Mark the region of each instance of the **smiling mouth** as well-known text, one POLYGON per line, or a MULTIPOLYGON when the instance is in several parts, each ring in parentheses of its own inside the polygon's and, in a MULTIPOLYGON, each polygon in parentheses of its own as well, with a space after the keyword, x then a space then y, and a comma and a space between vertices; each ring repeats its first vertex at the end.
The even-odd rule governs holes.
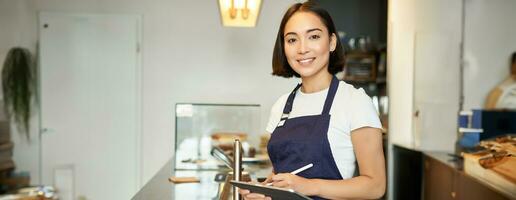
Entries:
POLYGON ((308 58, 296 60, 302 65, 306 65, 312 63, 315 59, 315 57, 311 57, 313 58, 308 58))

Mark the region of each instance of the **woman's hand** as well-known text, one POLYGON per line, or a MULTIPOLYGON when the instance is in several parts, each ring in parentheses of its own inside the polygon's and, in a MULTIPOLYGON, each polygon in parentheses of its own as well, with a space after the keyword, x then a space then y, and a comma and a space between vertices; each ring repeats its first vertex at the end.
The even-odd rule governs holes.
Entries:
MULTIPOLYGON (((242 189, 238 189, 239 192, 245 200, 271 200, 271 198, 266 196, 262 194, 256 193, 252 193, 248 190, 242 189)), ((273 173, 272 173, 268 175, 265 181, 261 182, 260 184, 264 185, 272 182, 272 176, 275 174, 273 173)))
POLYGON ((304 194, 308 196, 312 196, 316 195, 316 185, 313 184, 311 179, 304 178, 290 173, 281 173, 276 175, 272 176, 273 186, 276 187, 292 189, 297 192, 304 194))
POLYGON ((271 198, 266 196, 262 194, 256 193, 250 193, 250 191, 248 190, 242 189, 238 189, 239 192, 245 200, 272 200, 271 198))

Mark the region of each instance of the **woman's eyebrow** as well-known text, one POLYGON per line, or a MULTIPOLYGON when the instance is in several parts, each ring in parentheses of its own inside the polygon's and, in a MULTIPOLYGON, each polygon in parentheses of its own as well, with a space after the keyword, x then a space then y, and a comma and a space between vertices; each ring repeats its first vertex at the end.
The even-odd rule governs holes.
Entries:
POLYGON ((290 35, 298 35, 294 32, 289 32, 285 34, 284 37, 290 35))
MULTIPOLYGON (((305 32, 308 33, 315 31, 321 31, 322 33, 322 29, 318 28, 312 28, 314 29, 310 29, 305 32)), ((285 34, 284 37, 290 35, 297 35, 297 33, 293 32, 289 32, 285 34)))
POLYGON ((305 32, 308 33, 315 31, 321 31, 322 33, 322 30, 318 28, 312 28, 314 29, 310 29, 305 32))

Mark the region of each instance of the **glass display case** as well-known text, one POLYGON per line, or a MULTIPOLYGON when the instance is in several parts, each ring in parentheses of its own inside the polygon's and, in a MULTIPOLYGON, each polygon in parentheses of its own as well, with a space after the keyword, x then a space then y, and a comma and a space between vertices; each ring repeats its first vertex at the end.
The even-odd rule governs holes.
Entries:
POLYGON ((264 132, 264 127, 261 127, 260 105, 224 104, 202 104, 178 103, 176 106, 175 153, 175 169, 180 170, 214 170, 226 167, 224 162, 212 156, 213 149, 216 148, 222 151, 227 155, 231 157, 234 139, 241 139, 244 152, 243 162, 265 162, 269 160, 264 151, 266 145, 264 132))

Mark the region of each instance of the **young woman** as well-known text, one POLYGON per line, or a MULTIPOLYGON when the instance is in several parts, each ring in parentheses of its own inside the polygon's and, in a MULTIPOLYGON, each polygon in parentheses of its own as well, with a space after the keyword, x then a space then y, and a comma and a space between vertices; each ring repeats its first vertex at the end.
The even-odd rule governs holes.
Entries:
MULTIPOLYGON (((276 187, 289 188, 316 199, 378 199, 385 193, 385 165, 382 144, 381 124, 371 100, 362 89, 356 89, 352 86, 335 78, 334 74, 342 69, 344 62, 343 52, 332 19, 326 11, 318 7, 312 1, 292 5, 283 17, 277 37, 273 55, 273 74, 284 77, 300 77, 302 82, 291 92, 280 97, 272 108, 267 129, 272 134, 268 147, 269 156, 273 165, 273 172, 264 183, 271 183, 276 187), (289 173, 310 163, 314 166, 296 175, 289 173), (354 178, 355 160, 359 164, 359 175, 354 178)), ((251 193, 247 190, 239 190, 245 199, 271 199, 261 194, 251 193)))

